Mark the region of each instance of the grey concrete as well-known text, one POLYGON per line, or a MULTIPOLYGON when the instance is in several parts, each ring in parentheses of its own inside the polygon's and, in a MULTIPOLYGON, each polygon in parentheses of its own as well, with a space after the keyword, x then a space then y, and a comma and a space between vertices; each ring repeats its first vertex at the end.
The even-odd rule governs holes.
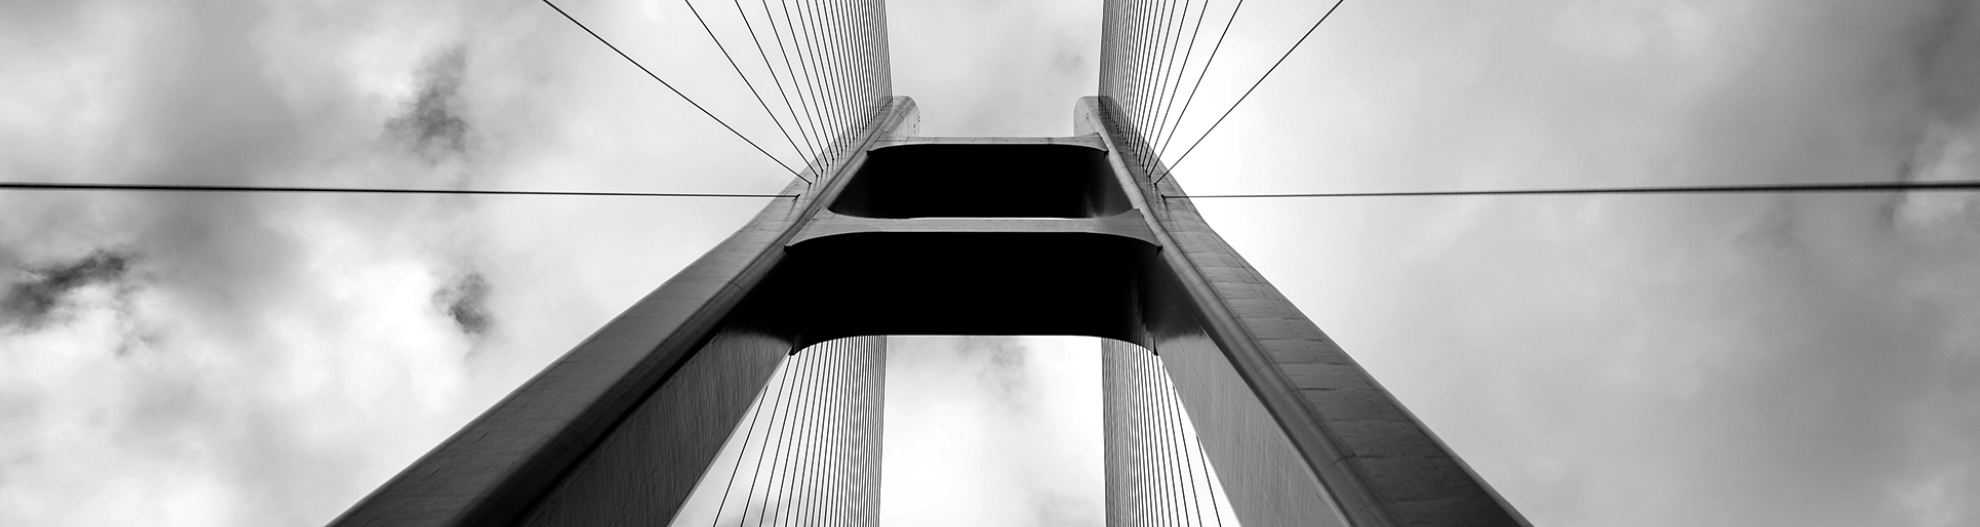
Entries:
POLYGON ((1170 371, 1235 504, 1240 518, 1248 525, 1326 525, 1327 513, 1304 511, 1306 487, 1291 482, 1315 479, 1332 505, 1352 525, 1528 525, 1526 521, 1254 269, 1209 227, 1188 200, 1162 198, 1185 194, 1173 177, 1151 186, 1149 171, 1160 172, 1159 163, 1123 157, 1122 152, 1148 150, 1119 146, 1142 141, 1134 130, 1115 125, 1111 103, 1096 96, 1080 101, 1077 132, 1100 134, 1112 147, 1111 163, 1163 246, 1162 262, 1179 282, 1174 296, 1150 304, 1145 318, 1151 336, 1143 345, 1164 354, 1170 371), (1288 466, 1303 469, 1307 474, 1287 474, 1288 466))
POLYGON ((337 520, 343 525, 538 525, 653 524, 670 519, 773 370, 781 353, 840 338, 893 334, 1084 335, 1108 338, 1158 351, 1247 525, 1519 525, 1524 521, 1212 232, 1186 201, 1161 199, 1182 190, 1171 181, 1152 187, 1137 161, 1122 155, 1138 138, 1110 124, 1108 108, 1096 97, 1081 101, 1076 138, 916 138, 913 101, 895 98, 871 119, 851 155, 818 175, 817 185, 790 187, 799 198, 774 201, 746 226, 337 520))
MULTIPOLYGON (((1196 433, 1231 499, 1231 506, 1246 525, 1338 526, 1350 524, 1334 499, 1257 397, 1207 336, 1200 333, 1185 336, 1171 335, 1161 339, 1163 346, 1162 364, 1157 365, 1144 347, 1107 340, 1102 376, 1135 378, 1145 369, 1163 368, 1181 393, 1187 415, 1196 425, 1196 433)), ((1112 463, 1137 462, 1134 452, 1150 448, 1138 438, 1162 429, 1148 410, 1140 409, 1141 401, 1154 397, 1144 381, 1119 387, 1127 393, 1106 395, 1102 412, 1111 414, 1106 424, 1109 478, 1125 488, 1149 488, 1161 482, 1143 480, 1167 477, 1130 467, 1115 467, 1112 463)), ((1110 494, 1110 500, 1127 501, 1120 506, 1121 520, 1110 519, 1110 525, 1149 525, 1133 520, 1159 504, 1129 496, 1110 494)))
MULTIPOLYGON (((558 486, 627 423, 651 419, 675 422, 728 423, 713 430, 654 430, 665 453, 623 461, 656 464, 643 470, 649 479, 632 488, 596 490, 617 494, 604 502, 623 504, 657 499, 658 505, 640 505, 624 522, 664 521, 702 472, 771 367, 759 357, 803 347, 789 335, 763 331, 735 315, 739 304, 786 254, 783 248, 807 216, 823 208, 820 189, 795 182, 785 191, 799 198, 773 200, 750 223, 627 310, 496 405, 332 522, 336 525, 516 525, 529 518, 558 486), (742 361, 734 383, 699 382, 700 392, 661 397, 664 403, 707 414, 690 419, 674 415, 633 418, 634 410, 646 404, 662 386, 704 370, 686 365, 712 342, 715 349, 757 357, 742 361)), ((865 141, 873 141, 891 131, 912 131, 916 111, 911 100, 896 96, 868 125, 865 141)), ((857 153, 825 174, 859 163, 857 153)), ((668 413, 651 407, 642 414, 668 413)))
MULTIPOLYGON (((1178 409, 1177 396, 1161 379, 1169 377, 1159 360, 1145 348, 1115 340, 1102 341, 1103 420, 1108 527, 1134 527, 1156 525, 1217 525, 1215 495, 1194 490, 1195 483, 1210 481, 1209 472, 1221 473, 1235 508, 1245 510, 1245 517, 1270 519, 1276 524, 1343 526, 1346 521, 1332 503, 1263 410, 1249 394, 1218 402, 1225 415, 1207 416, 1178 409), (1191 420, 1223 428, 1200 427, 1195 433, 1225 436, 1217 445, 1229 451, 1236 440, 1253 440, 1239 445, 1245 455, 1227 456, 1250 464, 1223 462, 1214 469, 1191 461, 1194 449, 1180 435, 1183 419, 1176 414, 1190 415, 1191 420)), ((1173 352, 1160 359, 1176 360, 1173 352)))
POLYGON ((788 356, 786 344, 760 336, 724 334, 700 349, 610 432, 542 497, 529 515, 527 525, 661 525, 671 520, 757 393, 748 387, 761 387, 779 361, 788 356))

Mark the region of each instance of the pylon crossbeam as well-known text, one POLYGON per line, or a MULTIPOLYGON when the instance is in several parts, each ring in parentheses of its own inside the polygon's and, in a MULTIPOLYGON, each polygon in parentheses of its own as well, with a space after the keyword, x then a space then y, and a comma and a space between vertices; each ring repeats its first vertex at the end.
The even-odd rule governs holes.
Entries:
MULTIPOLYGON (((1249 525, 1521 525, 1524 521, 1210 229, 1187 201, 1160 198, 1183 193, 1172 179, 1150 185, 1149 173, 1161 164, 1131 156, 1146 149, 1138 133, 1121 125, 1107 99, 1089 97, 1080 101, 1074 138, 915 138, 913 101, 897 96, 859 134, 851 155, 818 175, 819 184, 789 189, 797 199, 773 201, 751 222, 339 519, 345 525, 498 525, 657 524, 672 518, 781 359, 794 350, 840 338, 890 334, 1087 335, 1156 351, 1239 517, 1249 525)), ((1137 426, 1134 413, 1108 412, 1110 429, 1137 426)), ((1109 489, 1148 486, 1121 484, 1110 454, 1109 489)), ((1110 433, 1110 449, 1138 448, 1110 433)), ((869 526, 875 511, 854 514, 869 526)))

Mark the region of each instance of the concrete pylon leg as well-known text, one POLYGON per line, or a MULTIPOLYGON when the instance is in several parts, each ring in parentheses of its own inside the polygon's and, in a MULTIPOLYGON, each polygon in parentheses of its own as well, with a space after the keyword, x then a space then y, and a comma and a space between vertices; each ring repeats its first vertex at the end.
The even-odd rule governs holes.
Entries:
MULTIPOLYGON (((784 192, 798 197, 772 200, 752 221, 610 322, 500 402, 333 521, 338 526, 656 525, 670 521, 777 365, 789 353, 820 340, 805 341, 786 323, 753 315, 766 312, 745 302, 786 257, 785 245, 812 215, 824 208, 820 186, 793 182, 784 192)), ((868 118, 855 151, 890 133, 912 133, 916 109, 906 97, 890 97, 868 118)), ((828 175, 857 163, 856 155, 824 171, 828 175)))
POLYGON ((868 116, 844 160, 815 174, 814 185, 795 184, 744 227, 338 519, 337 525, 599 525, 664 523, 672 518, 777 365, 789 351, 841 338, 896 334, 1087 335, 1157 351, 1241 519, 1249 525, 1522 525, 1525 521, 1215 234, 1186 201, 1163 198, 1183 192, 1172 179, 1151 185, 1141 161, 1124 156, 1142 139, 1117 125, 1105 99, 1083 98, 1076 116, 1076 138, 916 138, 916 110, 910 98, 890 97, 868 116))
POLYGON ((1213 231, 1187 200, 1164 197, 1185 195, 1173 177, 1153 185, 1150 173, 1162 173, 1159 160, 1134 159, 1127 145, 1145 143, 1135 130, 1120 125, 1110 100, 1091 96, 1079 102, 1076 133, 1098 135, 1109 145, 1109 162, 1162 248, 1159 262, 1149 262, 1141 291, 1145 340, 1136 343, 1159 353, 1242 522, 1252 526, 1305 525, 1528 525, 1524 519, 1213 231))

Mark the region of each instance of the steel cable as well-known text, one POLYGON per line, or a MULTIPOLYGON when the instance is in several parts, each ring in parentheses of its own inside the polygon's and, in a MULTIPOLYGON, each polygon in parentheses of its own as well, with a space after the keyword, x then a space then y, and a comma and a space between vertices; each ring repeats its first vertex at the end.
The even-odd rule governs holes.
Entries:
MULTIPOLYGON (((759 395, 754 408, 744 437, 742 446, 737 455, 737 460, 720 501, 711 520, 711 527, 718 525, 721 515, 734 484, 739 468, 748 451, 749 442, 755 434, 755 424, 762 411, 763 407, 771 404, 770 398, 771 392, 766 390, 759 395)), ((755 477, 753 475, 750 486, 750 492, 746 494, 743 508, 745 517, 738 524, 746 519, 749 500, 753 495, 755 477)), ((781 363, 778 370, 773 373, 773 377, 785 370, 781 363)), ((759 443, 758 447, 759 453, 764 450, 765 445, 759 443)), ((766 429, 765 438, 767 442, 768 429, 766 429)))
POLYGON ((1173 172, 1174 168, 1184 160, 1243 102, 1304 42, 1343 4, 1346 0, 1337 0, 1309 30, 1304 34, 1243 94, 1201 135, 1178 158, 1175 163, 1169 164, 1162 174, 1152 181, 1158 183, 1173 172))
POLYGON ((779 0, 779 7, 784 17, 787 33, 792 37, 789 43, 791 52, 797 56, 796 70, 791 74, 802 77, 798 84, 802 102, 806 109, 806 117, 813 127, 821 148, 821 166, 830 165, 835 156, 835 145, 824 116, 823 109, 827 103, 817 87, 816 76, 806 51, 808 43, 802 23, 803 19, 802 14, 793 15, 790 0, 779 0))
POLYGON ((805 155, 804 151, 798 147, 788 131, 767 104, 753 84, 743 72, 717 36, 713 33, 712 29, 694 6, 692 0, 682 0, 685 4, 737 75, 744 83, 751 94, 770 118, 790 145, 801 157, 805 155))
POLYGON ((1236 0, 1233 10, 1210 53, 1207 57, 1204 66, 1192 88, 1182 107, 1178 112, 1176 126, 1170 128, 1166 136, 1161 141, 1162 146, 1157 150, 1156 159, 1161 159, 1172 144, 1173 137, 1186 115, 1200 89, 1203 82, 1234 22, 1243 5, 1243 0, 1236 0))
MULTIPOLYGON (((764 49, 760 37, 754 30, 745 9, 741 5, 739 0, 731 0, 746 28, 767 72, 771 77, 781 99, 792 122, 792 127, 798 129, 798 136, 803 142, 808 152, 806 162, 807 166, 817 171, 822 171, 822 167, 817 167, 813 164, 820 158, 820 151, 804 130, 796 108, 790 100, 790 94, 783 85, 764 49)), ((766 21, 774 23, 766 3, 765 14, 766 21)))
POLYGON ((1191 31, 1189 42, 1182 57, 1180 69, 1177 74, 1177 82, 1170 91, 1163 103, 1164 113, 1162 124, 1156 131, 1157 137, 1150 138, 1153 147, 1158 153, 1156 157, 1158 161, 1163 150, 1163 144, 1160 136, 1164 135, 1164 129, 1171 130, 1180 125, 1182 115, 1178 111, 1174 125, 1169 124, 1167 113, 1173 106, 1177 94, 1181 91, 1182 77, 1186 76, 1189 63, 1202 26, 1208 15, 1209 0, 1204 0, 1203 7, 1198 14, 1195 25, 1191 31))
POLYGON ((541 0, 546 4, 627 61, 634 65, 672 92, 733 134, 747 143, 765 156, 770 158, 781 167, 809 184, 811 181, 787 165, 756 143, 667 82, 642 64, 635 60, 597 33, 549 0, 541 0))
MULTIPOLYGON (((1179 0, 1181 4, 1173 29, 1165 19, 1163 28, 1165 36, 1163 57, 1160 61, 1159 78, 1155 91, 1151 96, 1151 115, 1152 119, 1146 139, 1150 149, 1154 149, 1154 142, 1166 125, 1167 113, 1166 94, 1172 93, 1171 74, 1177 49, 1181 47, 1181 27, 1187 24, 1191 0, 1179 0)), ((1175 85, 1180 85, 1180 79, 1176 79, 1175 85)))
POLYGON ((1168 401, 1168 408, 1174 424, 1177 436, 1177 446, 1187 478, 1186 486, 1188 498, 1186 504, 1191 505, 1195 508, 1195 525, 1202 526, 1202 511, 1201 502, 1197 495, 1196 473, 1194 467, 1189 458, 1189 423, 1185 422, 1186 414, 1185 409, 1181 404, 1180 394, 1171 379, 1168 401))
MULTIPOLYGON (((802 82, 798 77, 798 69, 791 64, 790 55, 776 21, 777 16, 771 10, 767 0, 758 0, 763 8, 777 48, 784 63, 786 75, 792 80, 791 90, 797 97, 797 106, 803 109, 803 117, 799 118, 799 128, 804 128, 806 124, 810 124, 809 133, 813 139, 812 143, 818 152, 818 158, 814 160, 822 167, 825 163, 824 156, 827 148, 812 117, 811 106, 807 100, 802 82)), ((784 10, 786 25, 789 25, 788 10, 784 10)), ((780 0, 780 7, 785 6, 780 0)), ((794 116, 797 110, 793 108, 794 116)))

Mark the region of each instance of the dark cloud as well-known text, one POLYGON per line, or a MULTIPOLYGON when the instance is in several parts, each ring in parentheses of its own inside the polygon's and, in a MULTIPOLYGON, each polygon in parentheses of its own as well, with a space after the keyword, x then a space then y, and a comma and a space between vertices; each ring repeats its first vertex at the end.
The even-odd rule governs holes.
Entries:
MULTIPOLYGON (((415 197, 0 192, 0 426, 0 525, 320 525, 371 490, 638 296, 636 284, 655 284, 718 240, 612 247, 619 259, 597 258, 595 252, 529 249, 539 241, 587 247, 628 225, 617 240, 692 238, 677 233, 726 224, 705 212, 747 220, 756 205, 684 203, 661 207, 563 200, 483 202, 415 197), (598 285, 541 277, 504 283, 498 269, 578 268, 598 285), (511 318, 493 301, 559 308, 511 318), (519 343, 482 338, 491 331, 517 332, 519 343), (119 252, 77 259, 102 246, 119 252), (680 221, 653 221, 657 209, 680 221)), ((628 135, 627 120, 577 118, 631 110, 665 116, 676 100, 653 97, 648 79, 613 86, 596 78, 624 79, 624 62, 571 60, 602 51, 539 3, 496 8, 465 2, 365 2, 306 5, 240 0, 197 1, 97 0, 80 2, 0 2, 0 115, 0 173, 23 180, 367 186, 455 178, 467 170, 534 184, 680 187, 741 173, 746 184, 775 188, 786 177, 739 168, 652 175, 650 159, 624 154, 654 152, 605 140, 572 147, 560 133, 654 144, 702 144, 678 127, 647 127, 628 135), (542 180, 559 171, 596 175, 596 180, 542 180), (500 100, 480 105, 483 87, 500 100)), ((691 158, 732 165, 727 137, 710 135, 691 158)))
POLYGON ((1980 8, 1971 2, 1953 0, 1943 2, 1934 10, 1928 10, 1917 36, 1917 62, 1926 87, 1925 98, 1928 109, 1943 116, 1972 117, 1980 108, 1980 8))
POLYGON ((117 252, 101 251, 69 263, 28 270, 24 273, 26 278, 8 285, 5 296, 0 298, 0 327, 37 328, 52 317, 66 295, 76 289, 97 283, 118 281, 124 277, 130 266, 131 256, 117 252))
POLYGON ((406 142, 411 149, 429 160, 437 160, 448 156, 465 154, 469 146, 469 123, 462 115, 463 101, 461 95, 467 63, 466 50, 456 45, 447 49, 429 60, 418 75, 419 89, 403 113, 389 120, 387 127, 392 135, 406 142))
MULTIPOLYGON (((1980 9, 1966 2, 1947 2, 1928 14, 1915 33, 1915 54, 1909 57, 1911 80, 1916 83, 1919 111, 1907 135, 1913 139, 1908 152, 1895 162, 1899 180, 1980 180, 1980 9)), ((1980 233, 1980 199, 1970 194, 1897 194, 1882 210, 1889 225, 1913 231, 1938 230, 1937 236, 1969 236, 1980 233)))
POLYGON ((434 301, 454 322, 463 333, 473 336, 485 335, 495 323, 487 304, 492 285, 480 272, 468 272, 448 283, 434 294, 434 301))
MULTIPOLYGON (((1979 368, 1974 362, 1972 245, 1891 242, 1888 233, 1971 233, 1971 195, 1898 196, 1874 212, 1831 198, 1680 201, 1522 201, 1499 208, 1467 202, 1389 202, 1398 212, 1334 230, 1292 213, 1221 227, 1246 253, 1282 287, 1323 321, 1530 516, 1556 524, 1899 524, 1872 512, 1895 498, 1935 525, 1971 524, 1979 368), (1875 229, 1832 219, 1885 217, 1875 229), (1359 274, 1334 267, 1353 257, 1367 261, 1359 274), (1366 242, 1335 252, 1342 232, 1366 242)), ((0 298, 0 314, 39 312, 48 330, 0 343, 42 363, 0 371, 0 414, 30 416, 6 423, 3 524, 124 524, 191 507, 193 524, 319 524, 430 447, 509 385, 454 386, 464 339, 496 329, 534 339, 506 378, 519 382, 639 294, 625 283, 656 283, 728 231, 697 205, 667 205, 671 221, 603 221, 597 202, 538 202, 472 211, 459 223, 506 244, 512 270, 582 266, 583 272, 523 274, 477 268, 428 290, 430 276, 452 276, 463 236, 402 202, 189 197, 35 198, 4 202, 2 265, 97 247, 134 247, 118 264, 83 259, 21 273, 0 298), (155 309, 90 327, 47 319, 88 285, 129 279, 138 253, 155 309), (164 337, 132 345, 172 349, 153 363, 39 350, 89 349, 125 325, 152 326, 164 337), (547 219, 559 207, 584 208, 585 235, 547 219), (623 239, 688 240, 629 259, 623 239), (511 318, 490 302, 538 310, 511 318)), ((1207 149, 1193 184, 1236 182, 1257 190, 1480 186, 1520 183, 1497 175, 1564 175, 1586 183, 1636 182, 1649 175, 1738 181, 1823 178, 1971 177, 1979 29, 1971 1, 1722 4, 1629 2, 1350 5, 1208 143, 1244 138, 1245 119, 1274 122, 1243 157, 1219 163, 1207 149), (1834 155, 1869 142, 1878 158, 1857 164, 1834 155), (1882 134, 1867 139, 1837 125, 1876 124, 1882 134), (1288 170, 1270 164, 1318 151, 1330 159, 1304 159, 1288 170), (1858 30, 1892 20, 1903 29, 1869 36, 1858 30)), ((0 85, 0 98, 48 112, 0 124, 0 162, 64 178, 281 182, 398 177, 406 159, 437 165, 480 152, 489 168, 601 175, 584 183, 684 184, 715 179, 696 166, 653 176, 655 144, 701 144, 609 118, 679 105, 541 7, 382 3, 327 12, 285 3, 42 2, 0 4, 0 57, 27 73, 0 85), (470 103, 485 88, 544 105, 470 103)), ((890 4, 898 92, 918 98, 932 134, 1066 134, 1074 97, 1092 92, 1098 2, 890 4)), ((1063 436, 1028 428, 1044 417, 1086 424, 1026 376, 1060 369, 1055 356, 971 343, 889 380, 889 398, 917 394, 915 419, 889 419, 891 450, 919 423, 930 438, 922 461, 958 451, 962 462, 906 490, 915 499, 963 483, 1014 483, 983 500, 992 511, 1050 524, 1085 479, 1060 472, 1092 459, 1028 450, 1063 436)), ((1251 2, 1208 85, 1233 84, 1196 102, 1213 116, 1312 19, 1251 2)), ((601 30, 630 40, 647 20, 613 21, 614 5, 597 5, 601 30)), ((699 78, 734 80, 717 57, 701 68, 699 78)), ((734 159, 697 150, 682 158, 716 165, 734 159)))

